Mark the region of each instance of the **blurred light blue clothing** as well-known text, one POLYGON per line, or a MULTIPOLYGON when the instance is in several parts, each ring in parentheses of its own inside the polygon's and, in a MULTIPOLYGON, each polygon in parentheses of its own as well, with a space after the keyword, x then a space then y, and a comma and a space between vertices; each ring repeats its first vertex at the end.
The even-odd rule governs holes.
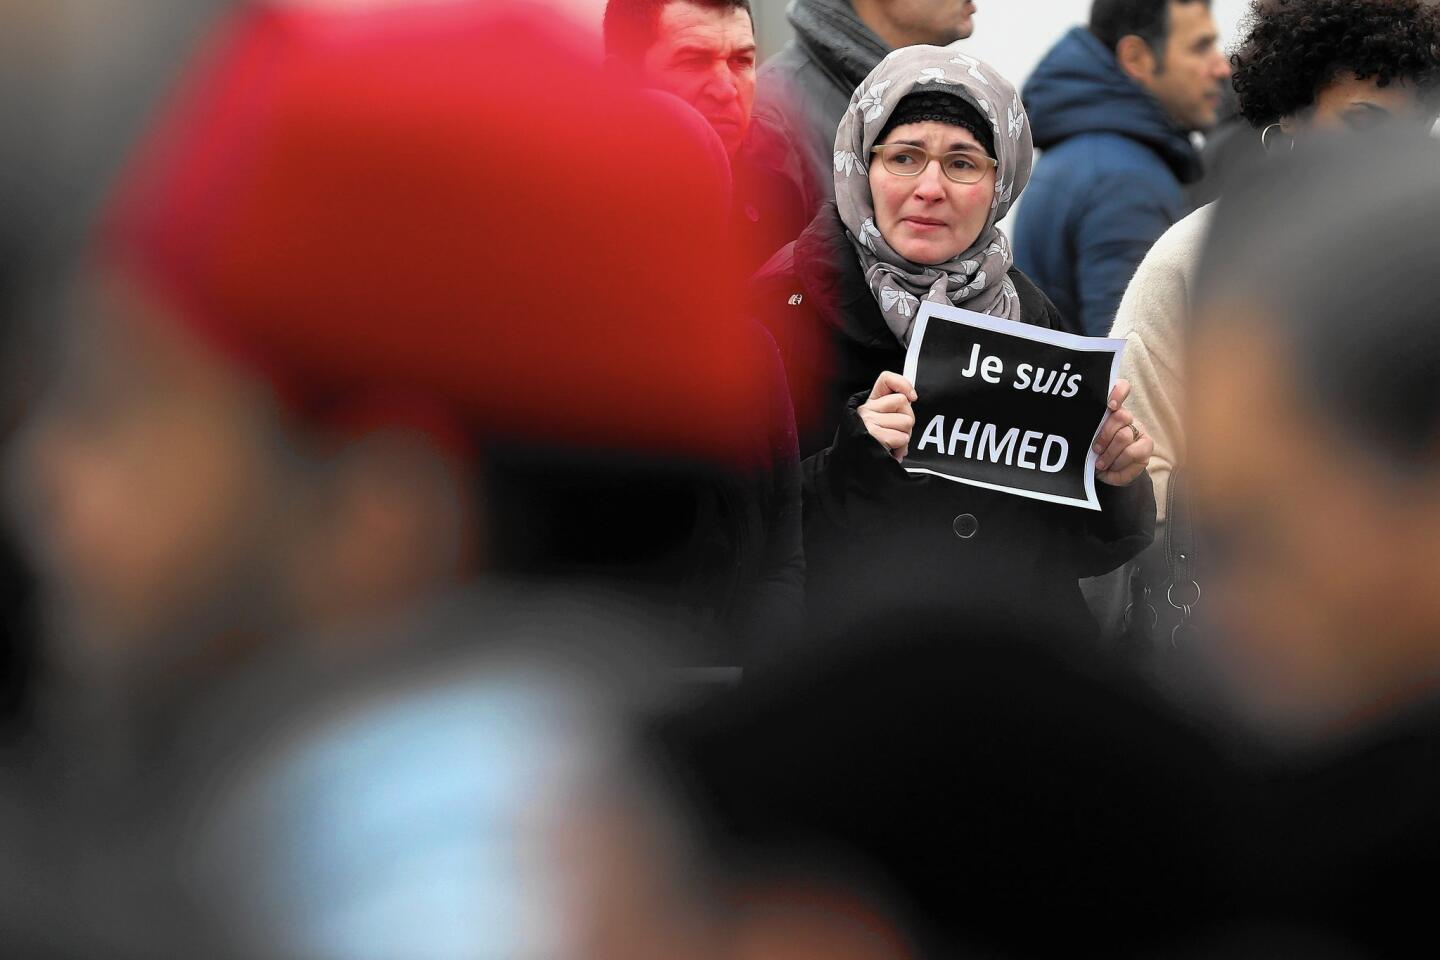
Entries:
POLYGON ((328 719, 277 748, 232 795, 219 824, 223 855, 246 898, 257 955, 370 960, 400 957, 477 960, 568 956, 563 884, 547 843, 562 833, 567 814, 613 759, 608 725, 589 712, 582 696, 543 676, 499 671, 413 684, 329 713, 328 719))

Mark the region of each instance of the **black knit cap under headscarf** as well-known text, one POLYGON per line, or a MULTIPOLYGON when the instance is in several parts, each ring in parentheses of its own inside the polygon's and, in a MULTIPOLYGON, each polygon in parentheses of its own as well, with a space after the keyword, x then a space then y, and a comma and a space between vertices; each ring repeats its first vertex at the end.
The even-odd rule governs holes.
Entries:
POLYGON ((960 97, 944 91, 927 90, 910 93, 898 103, 875 142, 882 143, 893 128, 905 124, 929 121, 941 122, 961 127, 971 132, 990 157, 995 155, 993 132, 989 124, 976 108, 960 97))

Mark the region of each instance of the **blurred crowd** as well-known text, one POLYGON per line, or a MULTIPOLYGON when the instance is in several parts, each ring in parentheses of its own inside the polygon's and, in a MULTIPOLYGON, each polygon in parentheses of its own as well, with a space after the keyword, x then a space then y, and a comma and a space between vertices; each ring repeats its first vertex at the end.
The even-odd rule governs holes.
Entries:
POLYGON ((985 16, 971 0, 789 0, 790 41, 762 64, 751 0, 607 0, 598 37, 565 5, 529 0, 158 0, 149 4, 15 3, 0 13, 6 74, 0 166, 0 453, 0 955, 45 958, 573 958, 585 960, 908 960, 973 957, 1429 956, 1440 853, 1440 407, 1440 10, 1425 0, 1254 0, 1237 36, 1222 44, 1208 0, 1093 0, 1085 25, 1033 20, 1055 42, 1028 78, 1002 76, 988 61, 985 16), (924 304, 1126 345, 1092 445, 1094 511, 908 470, 921 397, 906 359, 924 304))

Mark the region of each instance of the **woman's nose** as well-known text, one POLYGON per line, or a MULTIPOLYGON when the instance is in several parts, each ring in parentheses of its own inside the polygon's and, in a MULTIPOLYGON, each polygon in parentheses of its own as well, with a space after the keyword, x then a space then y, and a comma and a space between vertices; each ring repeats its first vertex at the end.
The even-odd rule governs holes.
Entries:
POLYGON ((944 196, 944 178, 940 165, 940 159, 931 159, 917 176, 914 190, 917 197, 928 199, 937 199, 944 196))

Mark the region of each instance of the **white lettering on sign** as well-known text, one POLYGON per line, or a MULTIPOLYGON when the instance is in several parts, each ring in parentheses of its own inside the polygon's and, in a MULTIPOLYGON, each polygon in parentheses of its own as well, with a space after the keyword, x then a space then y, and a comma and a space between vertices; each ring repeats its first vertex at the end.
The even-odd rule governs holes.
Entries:
POLYGON ((1038 431, 1022 431, 1012 427, 1002 433, 996 425, 956 417, 951 425, 947 443, 945 416, 937 413, 926 425, 916 449, 921 452, 931 445, 938 453, 1011 466, 1050 473, 1060 472, 1068 458, 1069 442, 1062 436, 1045 434, 1038 431))
POLYGON ((1043 367, 1035 367, 1027 363, 1020 363, 1016 369, 1016 378, 1012 385, 1015 390, 1029 389, 1037 393, 1047 393, 1066 398, 1077 396, 1082 378, 1080 374, 1064 375, 1070 368, 1070 363, 1065 363, 1060 371, 1052 370, 1048 371, 1043 367))
POLYGON ((1000 383, 1000 375, 1003 371, 1003 363, 998 357, 991 355, 980 358, 980 346, 978 343, 974 345, 968 366, 962 372, 963 376, 972 377, 976 374, 977 368, 982 379, 989 383, 996 384, 1000 383))
MULTIPOLYGON (((1065 363, 1060 370, 1050 370, 1027 363, 1022 363, 1016 366, 1016 376, 1011 388, 1069 398, 1077 396, 1082 379, 1080 374, 1067 374, 1072 365, 1065 363)), ((981 356, 979 343, 974 344, 967 364, 960 374, 966 377, 979 377, 989 383, 998 384, 1004 371, 1004 363, 999 357, 992 355, 981 356)))

